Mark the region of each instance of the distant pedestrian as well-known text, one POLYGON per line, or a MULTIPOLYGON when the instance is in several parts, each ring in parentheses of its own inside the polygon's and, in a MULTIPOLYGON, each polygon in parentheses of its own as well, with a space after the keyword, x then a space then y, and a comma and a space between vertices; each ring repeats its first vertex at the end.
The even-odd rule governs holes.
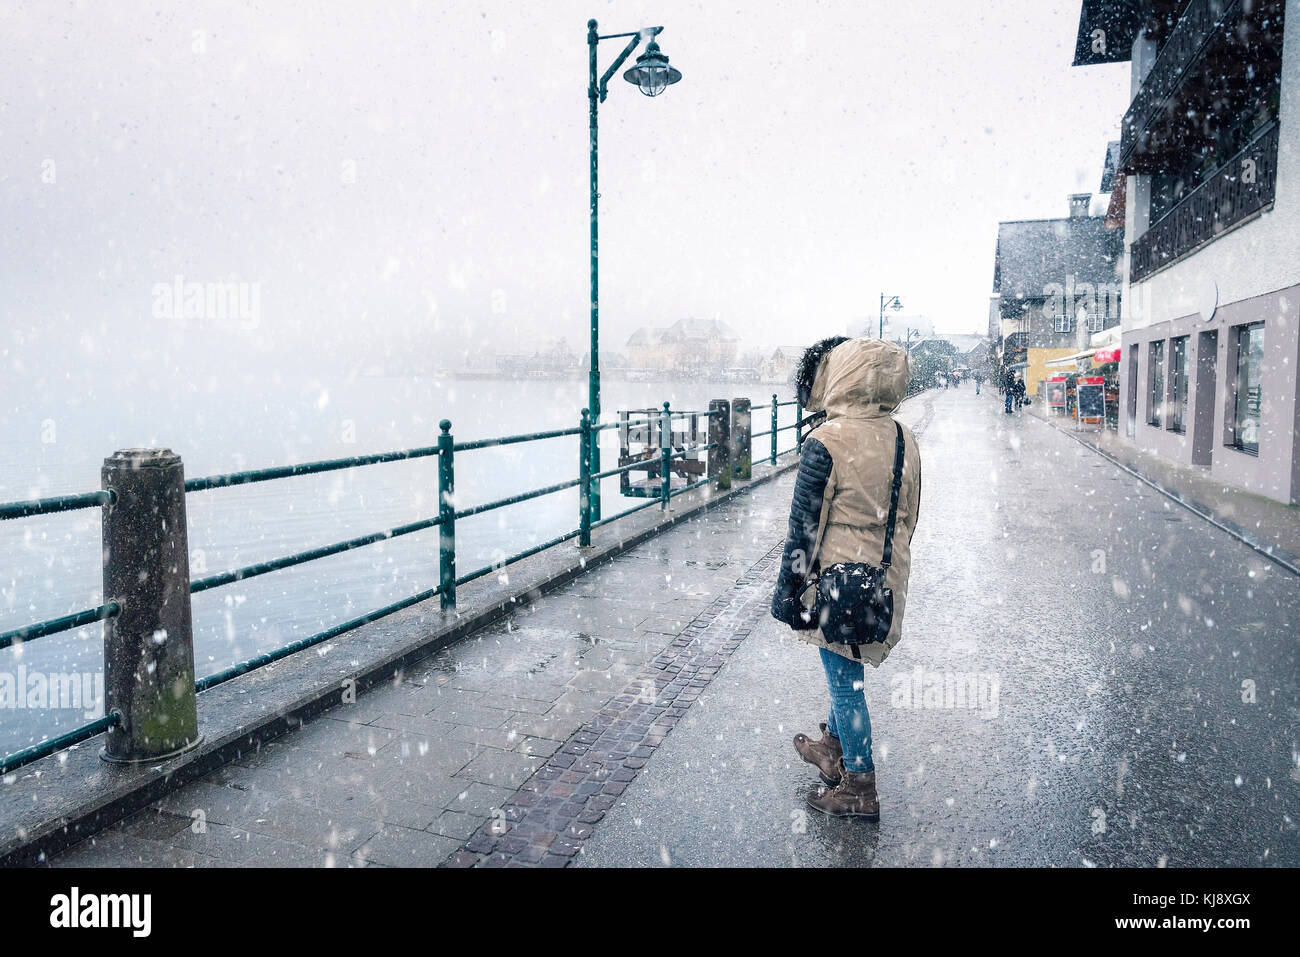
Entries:
POLYGON ((1005 399, 1004 412, 1011 415, 1014 398, 1014 392, 1016 379, 1015 375, 1012 371, 1007 370, 1003 377, 1000 390, 1004 396, 1005 399))
POLYGON ((902 347, 880 340, 852 339, 826 347, 827 339, 805 351, 796 379, 800 400, 807 411, 825 410, 827 418, 804 439, 779 576, 772 602, 772 614, 818 648, 832 704, 818 741, 799 733, 793 743, 801 759, 817 767, 827 788, 810 792, 805 799, 812 808, 832 816, 879 819, 870 719, 864 691, 864 661, 878 668, 901 638, 910 562, 910 544, 920 505, 921 463, 914 436, 891 415, 906 394, 909 381, 908 356, 902 347), (832 589, 830 583, 854 582, 859 587, 832 589))
POLYGON ((1019 411, 1021 410, 1026 392, 1026 387, 1022 378, 1017 377, 1013 387, 1015 410, 1019 411))

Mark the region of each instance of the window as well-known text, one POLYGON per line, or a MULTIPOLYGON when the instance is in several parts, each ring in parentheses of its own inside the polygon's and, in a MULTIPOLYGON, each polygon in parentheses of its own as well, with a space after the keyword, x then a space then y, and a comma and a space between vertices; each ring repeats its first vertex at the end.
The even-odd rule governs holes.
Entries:
POLYGON ((1185 427, 1188 402, 1187 353, 1188 336, 1171 339, 1170 373, 1171 381, 1169 419, 1169 430, 1181 433, 1185 431, 1185 427))
POLYGON ((1056 333, 1068 333, 1073 331, 1073 325, 1072 318, 1067 314, 1057 312, 1054 317, 1054 328, 1056 333))
POLYGON ((1260 322, 1236 328, 1237 362, 1236 367, 1232 439, 1233 447, 1258 456, 1259 447, 1261 392, 1261 368, 1264 344, 1264 323, 1260 322))
POLYGON ((1165 354, 1164 350, 1165 344, 1163 340, 1149 343, 1149 394, 1148 423, 1153 426, 1161 427, 1164 415, 1165 395, 1165 354))

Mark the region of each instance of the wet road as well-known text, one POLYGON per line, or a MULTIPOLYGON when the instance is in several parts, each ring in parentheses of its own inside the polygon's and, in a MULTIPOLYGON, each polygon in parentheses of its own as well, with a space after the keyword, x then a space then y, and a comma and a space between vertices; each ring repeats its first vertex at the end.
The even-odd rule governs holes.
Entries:
MULTIPOLYGON (((885 665, 867 674, 882 822, 833 821, 805 809, 803 794, 816 782, 815 771, 796 759, 789 739, 823 720, 828 701, 816 654, 769 617, 746 639, 585 844, 579 865, 973 865, 1148 866, 1300 864, 1300 759, 1297 650, 1300 580, 1028 414, 1004 416, 997 396, 968 389, 931 392, 908 404, 901 417, 918 431, 924 462, 924 499, 915 536, 906 636, 885 665), (944 684, 974 689, 962 702, 944 684)), ((784 533, 779 519, 771 521, 771 538, 784 533)))

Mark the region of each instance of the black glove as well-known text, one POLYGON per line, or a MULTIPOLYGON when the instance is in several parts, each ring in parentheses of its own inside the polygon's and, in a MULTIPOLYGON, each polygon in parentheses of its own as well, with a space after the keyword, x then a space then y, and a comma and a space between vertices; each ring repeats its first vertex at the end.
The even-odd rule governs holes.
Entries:
POLYGON ((805 608, 799 597, 806 585, 803 579, 792 578, 784 585, 779 583, 772 600, 771 613, 774 618, 795 630, 814 630, 817 626, 814 610, 805 608))

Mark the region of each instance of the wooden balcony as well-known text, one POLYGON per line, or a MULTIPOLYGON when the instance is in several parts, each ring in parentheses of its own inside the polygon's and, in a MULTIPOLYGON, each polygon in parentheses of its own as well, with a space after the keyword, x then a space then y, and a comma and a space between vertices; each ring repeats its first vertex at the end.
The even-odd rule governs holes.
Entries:
POLYGON ((1130 282, 1136 282, 1204 245, 1225 231, 1252 217, 1273 204, 1275 196, 1279 124, 1275 121, 1259 131, 1248 146, 1236 154, 1174 206, 1130 246, 1130 282))
POLYGON ((1169 35, 1124 116, 1121 131, 1120 168, 1129 172, 1147 172, 1141 161, 1135 162, 1135 153, 1142 151, 1153 128, 1163 124, 1166 103, 1178 90, 1210 44, 1240 13, 1242 0, 1191 0, 1169 35))

